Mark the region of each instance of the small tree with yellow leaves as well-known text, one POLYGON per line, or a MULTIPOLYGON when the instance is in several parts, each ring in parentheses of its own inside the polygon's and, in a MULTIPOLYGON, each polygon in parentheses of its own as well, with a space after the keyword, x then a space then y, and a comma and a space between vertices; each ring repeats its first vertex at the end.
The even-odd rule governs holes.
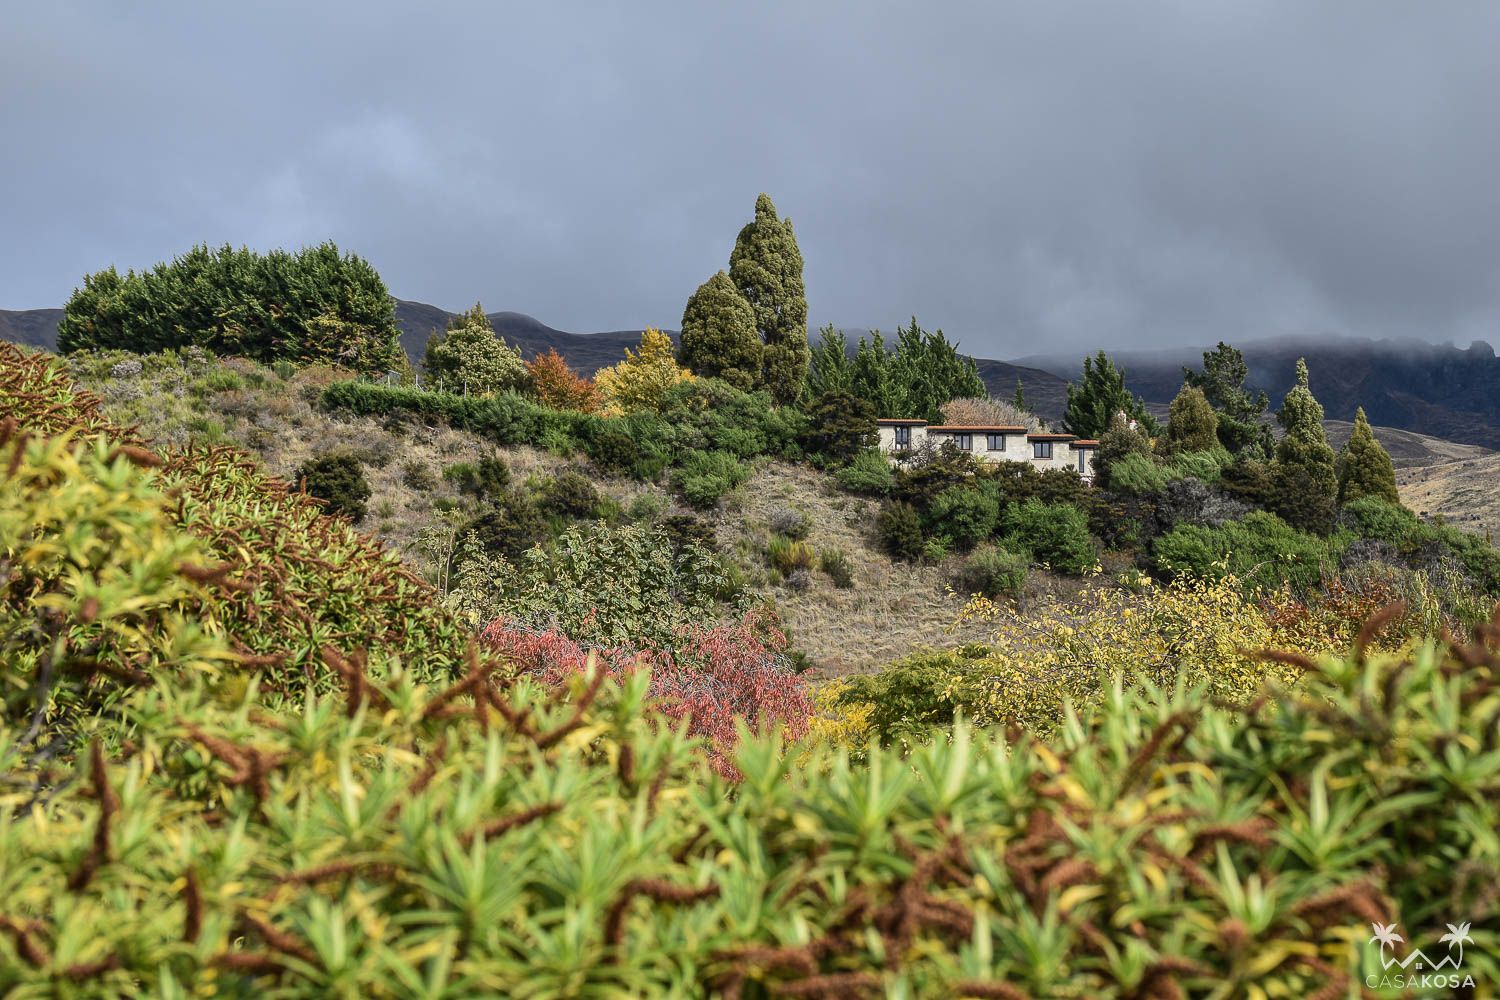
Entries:
POLYGON ((672 342, 666 334, 649 326, 643 333, 638 350, 634 352, 627 348, 625 360, 596 373, 595 382, 604 401, 606 413, 616 415, 639 410, 660 411, 665 393, 679 383, 693 380, 692 372, 677 363, 672 342))

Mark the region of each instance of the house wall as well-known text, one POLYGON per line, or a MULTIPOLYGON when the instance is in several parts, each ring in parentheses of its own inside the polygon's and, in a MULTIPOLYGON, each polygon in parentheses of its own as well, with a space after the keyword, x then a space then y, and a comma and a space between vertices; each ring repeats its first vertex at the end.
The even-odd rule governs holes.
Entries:
MULTIPOLYGON (((900 450, 896 443, 896 426, 880 425, 878 429, 880 450, 888 454, 900 450)), ((909 427, 911 434, 911 441, 907 447, 914 449, 920 447, 927 439, 927 431, 925 426, 918 425, 909 427)))
MULTIPOLYGON (((1048 469, 1079 469, 1079 454, 1084 456, 1083 478, 1092 481, 1094 448, 1074 449, 1067 440, 1052 441, 1054 455, 1049 459, 1037 459, 1033 457, 1032 443, 1024 433, 1006 433, 1004 450, 989 451, 987 433, 972 431, 972 449, 968 452, 979 460, 990 462, 1013 461, 1026 462, 1040 471, 1048 469)), ((937 447, 954 440, 960 432, 934 431, 925 426, 913 425, 909 427, 911 436, 909 447, 915 449, 927 444, 937 447)), ((880 450, 888 454, 900 450, 896 444, 896 426, 880 425, 878 429, 880 450)))

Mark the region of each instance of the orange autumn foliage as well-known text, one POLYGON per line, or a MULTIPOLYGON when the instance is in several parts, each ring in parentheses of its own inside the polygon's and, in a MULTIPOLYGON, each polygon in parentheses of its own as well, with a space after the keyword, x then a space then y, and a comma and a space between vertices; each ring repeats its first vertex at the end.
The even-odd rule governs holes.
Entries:
POLYGON ((550 407, 585 412, 594 412, 600 408, 600 395, 593 381, 582 377, 571 369, 564 358, 554 349, 550 349, 544 354, 539 354, 527 364, 534 392, 540 402, 550 407))

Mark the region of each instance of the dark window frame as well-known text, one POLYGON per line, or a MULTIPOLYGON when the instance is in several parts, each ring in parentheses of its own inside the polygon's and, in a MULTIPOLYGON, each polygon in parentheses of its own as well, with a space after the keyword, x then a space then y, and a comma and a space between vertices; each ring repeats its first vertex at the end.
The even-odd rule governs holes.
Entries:
POLYGON ((952 436, 954 441, 959 450, 966 451, 973 451, 973 437, 972 433, 957 433, 952 436))
POLYGON ((899 425, 894 428, 894 438, 896 446, 901 447, 906 447, 910 445, 911 439, 911 427, 907 425, 899 425))
POLYGON ((1007 435, 1003 433, 989 433, 986 435, 987 441, 987 450, 993 452, 1003 452, 1007 451, 1006 442, 1007 435))
POLYGON ((1045 459, 1049 460, 1054 457, 1053 448, 1053 442, 1049 441, 1033 441, 1033 459, 1045 459))

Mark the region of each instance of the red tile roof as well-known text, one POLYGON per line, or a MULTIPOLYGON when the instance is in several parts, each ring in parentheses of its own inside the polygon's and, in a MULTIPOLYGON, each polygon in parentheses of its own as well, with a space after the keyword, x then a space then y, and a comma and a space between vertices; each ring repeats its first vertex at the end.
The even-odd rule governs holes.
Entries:
POLYGON ((1099 444, 1099 440, 1087 439, 1079 439, 1072 442, 1072 447, 1097 447, 1099 444))
POLYGON ((1014 425, 937 425, 928 427, 929 432, 958 432, 987 433, 1011 433, 1020 434, 1026 432, 1026 426, 1014 425))
POLYGON ((1077 439, 1072 435, 1068 434, 1046 433, 1028 433, 1028 440, 1043 441, 1072 441, 1077 439))
POLYGON ((926 420, 915 419, 893 418, 881 418, 877 420, 877 425, 890 426, 909 426, 922 425, 926 424, 926 420))

